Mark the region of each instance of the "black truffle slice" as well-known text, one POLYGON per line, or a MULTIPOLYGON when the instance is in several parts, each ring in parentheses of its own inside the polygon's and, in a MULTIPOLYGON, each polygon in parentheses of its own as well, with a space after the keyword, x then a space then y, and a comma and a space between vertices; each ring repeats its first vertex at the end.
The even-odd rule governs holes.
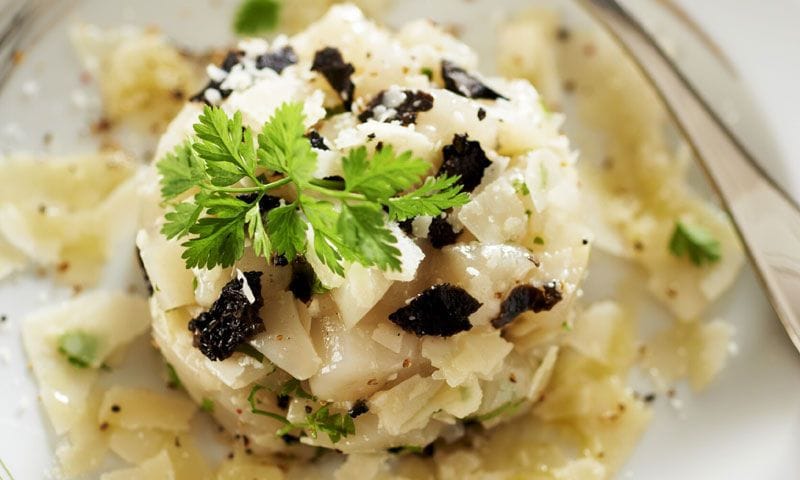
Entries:
MULTIPOLYGON (((223 99, 227 97, 232 93, 232 90, 222 89, 221 86, 221 82, 210 80, 207 85, 194 95, 190 97, 190 101, 198 101, 208 103, 205 98, 205 91, 210 88, 218 89, 223 99)), ((228 72, 239 62, 242 52, 233 50, 228 52, 222 63, 219 67, 228 72)))
POLYGON ((230 357, 239 345, 265 330, 264 324, 259 315, 259 311, 263 305, 263 299, 261 293, 261 272, 251 271, 243 274, 249 288, 256 300, 251 304, 244 292, 242 279, 237 278, 232 280, 223 287, 220 297, 216 300, 209 311, 202 313, 188 323, 188 329, 193 332, 194 338, 193 344, 208 358, 213 361, 223 360, 230 357))
POLYGON ((400 104, 393 106, 386 105, 386 89, 374 97, 365 110, 358 117, 361 122, 365 122, 370 119, 379 119, 385 122, 399 121, 403 126, 407 126, 416 122, 417 113, 432 110, 434 98, 426 92, 415 90, 402 90, 404 97, 400 104))
MULTIPOLYGON (((267 195, 263 195, 259 201, 259 209, 263 216, 264 215, 271 210, 280 206, 280 198, 275 196, 267 195)), ((254 193, 239 195, 236 198, 243 201, 247 203, 252 203, 257 198, 258 194, 254 193)))
POLYGON ((273 52, 268 52, 257 57, 256 58, 256 67, 259 69, 263 69, 268 68, 273 70, 278 73, 281 73, 285 68, 298 62, 298 58, 295 52, 291 46, 285 46, 278 50, 273 52))
POLYGON ((345 62, 340 51, 336 48, 332 47, 327 47, 316 52, 311 69, 322 74, 341 99, 346 110, 350 110, 352 103, 354 91, 354 86, 351 77, 355 70, 352 64, 345 62))
POLYGON ((463 191, 472 192, 480 183, 483 177, 485 169, 493 163, 488 159, 479 142, 468 140, 467 134, 455 134, 451 144, 444 147, 443 152, 443 162, 437 175, 447 174, 451 176, 460 175, 459 183, 462 187, 463 191))
POLYGON ((295 298, 305 303, 309 302, 315 292, 315 286, 319 283, 312 266, 308 263, 304 257, 296 257, 292 263, 292 274, 288 289, 291 291, 295 298))
POLYGON ((521 285, 514 288, 502 303, 500 313, 491 323, 496 328, 501 328, 511 323, 517 316, 526 311, 530 311, 537 313, 550 310, 558 303, 562 300, 562 296, 554 280, 540 288, 535 287, 531 285, 521 285))
POLYGON ((356 418, 361 415, 366 413, 370 410, 365 400, 361 399, 356 401, 352 408, 348 411, 348 415, 352 418, 356 418))
POLYGON ((462 288, 445 283, 436 285, 424 291, 411 300, 408 304, 389 315, 389 319, 404 330, 420 336, 429 335, 448 337, 460 332, 470 330, 472 326, 469 321, 468 317, 483 305, 462 288))
POLYGON ((323 137, 315 130, 311 130, 305 135, 309 140, 312 147, 321 150, 330 150, 328 146, 326 145, 323 137))
POLYGON ((508 99, 485 85, 476 77, 470 74, 462 68, 447 60, 443 60, 441 64, 441 73, 444 80, 445 88, 455 93, 469 98, 478 99, 487 99, 494 100, 499 98, 508 99))
POLYGON ((460 233, 455 231, 452 226, 447 220, 447 216, 437 216, 432 219, 428 232, 428 238, 434 248, 439 249, 444 248, 442 247, 456 243, 460 233))

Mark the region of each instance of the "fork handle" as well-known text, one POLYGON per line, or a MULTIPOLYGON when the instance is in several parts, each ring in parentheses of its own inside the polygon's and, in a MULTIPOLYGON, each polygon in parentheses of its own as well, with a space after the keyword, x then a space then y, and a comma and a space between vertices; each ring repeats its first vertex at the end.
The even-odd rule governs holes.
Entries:
POLYGON ((651 82, 695 151, 696 155, 729 212, 766 290, 769 300, 795 346, 800 350, 800 209, 757 165, 753 158, 716 116, 640 23, 614 0, 582 0, 588 10, 599 19, 635 60, 642 72, 651 82))

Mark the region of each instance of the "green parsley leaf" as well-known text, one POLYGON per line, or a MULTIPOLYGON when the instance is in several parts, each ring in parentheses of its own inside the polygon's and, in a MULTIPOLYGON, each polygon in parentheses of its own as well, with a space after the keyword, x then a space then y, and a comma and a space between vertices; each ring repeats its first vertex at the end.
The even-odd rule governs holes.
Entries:
POLYGON ((199 140, 192 145, 198 156, 206 162, 207 170, 213 185, 225 187, 233 184, 245 177, 254 177, 255 157, 252 135, 248 129, 242 130, 242 118, 241 113, 237 111, 231 119, 221 108, 206 106, 199 118, 199 123, 194 125, 194 130, 199 140))
POLYGON ((161 186, 161 195, 165 200, 169 200, 195 187, 208 179, 204 161, 196 155, 191 143, 187 140, 175 147, 173 151, 165 155, 156 165, 158 170, 162 177, 161 186))
POLYGON ((715 263, 721 259, 721 246, 719 241, 713 237, 711 233, 701 226, 691 225, 685 223, 681 221, 677 221, 669 245, 670 252, 677 257, 688 256, 691 262, 697 266, 701 266, 705 263, 715 263))
POLYGON ((244 253, 244 242, 245 214, 241 213, 231 217, 207 217, 199 219, 196 224, 191 227, 190 232, 194 237, 181 245, 186 248, 182 256, 188 268, 198 267, 210 269, 217 265, 230 268, 244 253))
POLYGON ((213 400, 204 397, 202 400, 200 407, 202 411, 209 413, 213 413, 215 405, 213 400))
POLYGON ((62 355, 66 356, 67 360, 73 365, 80 368, 89 368, 96 360, 97 351, 99 347, 99 341, 95 336, 79 330, 74 330, 62 334, 58 339, 58 350, 62 355))
POLYGON ((164 215, 166 221, 162 227, 161 232, 168 240, 176 237, 182 237, 188 234, 193 225, 196 223, 204 207, 191 202, 184 202, 175 205, 173 210, 164 215))
POLYGON ((466 204, 469 200, 469 194, 461 191, 461 187, 457 183, 459 176, 430 177, 417 189, 398 197, 390 198, 386 204, 389 209, 389 215, 391 219, 400 221, 420 215, 435 216, 449 208, 466 204))
POLYGON ((343 174, 346 191, 360 193, 373 200, 386 199, 413 186, 432 167, 429 163, 419 158, 414 158, 412 152, 408 151, 396 156, 391 146, 388 145, 377 151, 369 161, 367 157, 367 150, 363 146, 353 150, 342 160, 343 174))
POLYGON ((235 16, 233 27, 235 32, 239 35, 255 35, 271 31, 277 27, 279 21, 282 4, 277 0, 244 0, 239 6, 235 16))
POLYGON ((539 245, 543 245, 545 244, 545 240, 540 236, 536 236, 533 241, 534 244, 539 245))
POLYGON ((434 79, 432 78, 434 73, 432 69, 428 67, 423 67, 420 69, 420 73, 426 76, 430 80, 434 79))
POLYGON ((337 224, 337 228, 345 245, 357 245, 358 249, 356 252, 361 263, 367 266, 374 265, 383 270, 401 271, 400 252, 396 247, 397 239, 394 235, 386 226, 383 212, 379 205, 369 204, 361 204, 351 205, 343 203, 337 224))
POLYGON ((316 154, 312 149, 309 141, 305 136, 304 116, 302 103, 297 102, 293 103, 285 103, 275 111, 269 122, 265 124, 258 138, 259 147, 258 156, 260 164, 277 172, 288 175, 297 184, 301 186, 310 180, 316 168, 317 160, 316 154))
POLYGON ((306 236, 307 224, 301 219, 295 202, 272 209, 268 214, 268 220, 267 224, 270 237, 274 238, 273 249, 276 254, 285 256, 289 262, 293 260, 297 257, 299 252, 305 251, 306 243, 306 236))
POLYGON ((263 220, 257 200, 254 205, 249 209, 245 215, 245 221, 247 224, 248 234, 252 241, 253 250, 255 254, 264 257, 269 257, 271 250, 271 243, 263 224, 263 220))

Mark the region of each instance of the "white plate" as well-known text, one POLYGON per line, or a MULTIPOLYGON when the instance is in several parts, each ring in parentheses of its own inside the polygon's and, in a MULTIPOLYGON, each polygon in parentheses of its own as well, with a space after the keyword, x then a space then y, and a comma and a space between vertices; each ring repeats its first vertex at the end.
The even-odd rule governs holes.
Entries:
MULTIPOLYGON (((687 479, 768 480, 799 478, 800 462, 800 359, 775 319, 751 271, 747 268, 734 287, 710 313, 736 325, 739 351, 717 381, 701 396, 678 389, 683 408, 676 410, 662 398, 655 403, 656 416, 620 478, 659 480, 687 479)), ((796 28, 800 7, 798 0, 740 0, 733 6, 724 0, 683 0, 679 2, 720 45, 738 74, 738 79, 714 60, 686 30, 653 1, 629 1, 666 40, 670 49, 723 116, 728 119, 783 186, 800 199, 800 163, 787 160, 800 157, 800 117, 796 112, 800 102, 796 81, 800 76, 800 32, 796 28)), ((233 1, 166 0, 129 1, 87 0, 70 7, 57 7, 56 20, 35 42, 0 94, 0 151, 28 150, 67 153, 92 149, 92 140, 86 134, 92 117, 72 107, 69 94, 79 87, 79 66, 66 40, 66 26, 80 20, 111 26, 127 22, 143 25, 157 25, 182 44, 202 47, 225 44, 230 38, 227 22, 233 1), (30 99, 21 94, 23 83, 35 79, 41 92, 30 99), (53 141, 47 149, 40 141, 45 132, 53 133, 53 141)), ((19 480, 45 478, 53 460, 54 437, 37 404, 35 385, 28 373, 19 338, 19 322, 25 313, 70 293, 32 276, 20 276, 0 285, 0 312, 10 318, 0 329, 0 351, 12 355, 7 365, 0 354, 0 456, 19 480)), ((461 25, 465 40, 479 50, 486 68, 492 63, 493 23, 503 14, 497 5, 512 9, 532 4, 522 0, 436 0, 398 0, 386 18, 391 24, 422 15, 461 25)), ((618 263, 599 254, 594 256, 587 290, 593 299, 608 295, 614 279, 625 273, 618 263)), ((132 352, 146 367, 128 374, 139 384, 157 384, 158 358, 143 342, 132 352)), ((109 284, 124 287, 138 274, 129 265, 130 245, 126 245, 118 266, 108 270, 109 284)), ((663 324, 667 317, 653 308, 650 321, 663 324)), ((11 0, 0 0, 0 12, 7 12, 11 0)))

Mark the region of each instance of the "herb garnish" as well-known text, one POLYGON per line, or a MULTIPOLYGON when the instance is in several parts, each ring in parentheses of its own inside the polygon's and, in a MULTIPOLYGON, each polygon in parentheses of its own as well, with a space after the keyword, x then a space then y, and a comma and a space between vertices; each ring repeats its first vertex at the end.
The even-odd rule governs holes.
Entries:
POLYGON ((240 35, 254 35, 272 30, 278 25, 281 7, 281 2, 277 0, 244 0, 237 9, 235 16, 233 27, 235 32, 240 35))
POLYGON ((335 274, 344 275, 344 261, 396 271, 402 267, 396 239, 386 220, 400 221, 419 215, 439 215, 443 210, 464 204, 470 199, 461 189, 458 176, 429 177, 416 189, 430 168, 429 163, 408 153, 396 154, 389 144, 370 157, 364 147, 351 150, 342 160, 343 180, 313 179, 317 157, 306 137, 301 103, 284 103, 263 127, 256 144, 252 130, 243 126, 240 111, 230 118, 219 108, 206 106, 194 129, 197 137, 180 145, 158 162, 162 197, 173 205, 161 232, 168 238, 189 236, 182 256, 188 268, 197 267, 231 266, 243 255, 246 236, 250 239, 255 253, 262 256, 282 255, 290 261, 310 249, 335 274), (269 211, 264 219, 257 204, 265 193, 282 187, 294 187, 293 200, 269 211), (196 192, 194 197, 178 202, 189 191, 196 192), (256 194, 252 201, 242 200, 244 194, 256 194), (306 233, 310 227, 314 240, 308 243, 306 233), (265 171, 276 172, 270 181, 265 171))
POLYGON ((677 221, 671 238, 669 244, 669 249, 672 254, 677 257, 688 256, 691 262, 697 266, 701 266, 705 263, 715 263, 721 259, 721 246, 719 241, 713 237, 711 233, 703 227, 694 225, 689 225, 681 221, 677 221))
MULTIPOLYGON (((311 438, 316 439, 319 433, 325 433, 334 444, 340 441, 342 437, 346 437, 355 433, 355 426, 353 420, 349 415, 340 413, 330 414, 329 406, 325 405, 314 412, 307 414, 304 423, 292 423, 284 416, 258 408, 256 397, 257 392, 267 387, 255 385, 248 396, 248 400, 252 413, 270 417, 284 424, 284 426, 275 432, 277 437, 282 437, 295 430, 304 430, 311 438)), ((282 392, 290 385, 289 390, 298 396, 306 395, 300 398, 314 399, 313 397, 301 388, 299 381, 295 380, 296 384, 290 380, 283 388, 282 392)))
POLYGON ((80 368, 90 368, 95 360, 99 344, 98 339, 94 336, 82 331, 77 330, 67 332, 61 335, 58 340, 58 350, 62 355, 66 356, 67 360, 73 365, 80 368))
POLYGON ((205 396, 202 400, 200 407, 202 411, 209 413, 213 413, 215 406, 214 402, 213 400, 206 397, 205 396))
POLYGON ((168 388, 173 389, 178 389, 182 388, 182 383, 173 365, 169 363, 165 363, 168 381, 167 384, 168 388))

